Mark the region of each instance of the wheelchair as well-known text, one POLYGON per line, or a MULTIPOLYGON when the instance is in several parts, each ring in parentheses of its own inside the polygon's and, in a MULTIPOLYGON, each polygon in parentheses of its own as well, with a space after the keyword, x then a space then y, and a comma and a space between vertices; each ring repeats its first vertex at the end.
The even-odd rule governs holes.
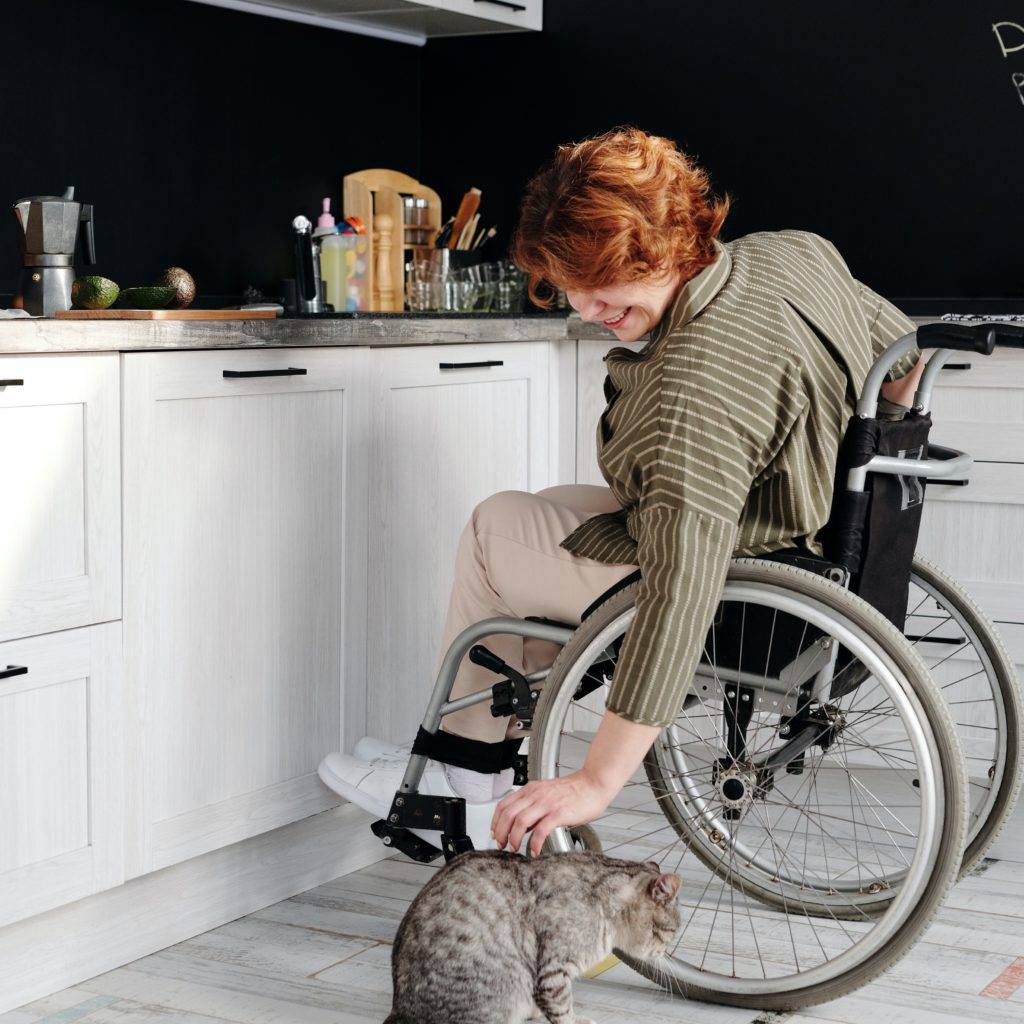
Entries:
MULTIPOLYGON (((580 848, 656 862, 682 875, 682 925, 670 953, 654 963, 621 958, 647 978, 687 997, 761 1009, 790 1010, 836 998, 873 979, 907 952, 933 916, 950 886, 979 863, 1010 813, 1021 782, 1021 698, 1011 661, 992 625, 955 581, 914 553, 927 480, 965 476, 970 455, 929 443, 931 390, 953 350, 990 354, 996 344, 1023 345, 1024 329, 1007 324, 929 324, 898 340, 874 362, 845 434, 822 557, 800 547, 733 561, 689 692, 674 722, 662 731, 636 774, 601 820, 551 833, 547 848, 558 853, 580 848), (934 349, 909 413, 887 417, 878 404, 887 371, 916 346, 934 349)), ((464 801, 417 793, 428 756, 445 760, 438 730, 443 716, 482 701, 523 730, 527 751, 509 740, 506 766, 516 767, 516 782, 557 777, 581 767, 600 718, 622 639, 634 616, 638 572, 610 589, 582 613, 580 626, 539 619, 492 618, 465 629, 446 654, 402 781, 387 818, 371 826, 385 844, 418 859, 450 858, 467 849, 464 801), (550 668, 523 676, 491 653, 480 641, 498 632, 552 641, 562 648, 550 668), (451 701, 455 672, 465 656, 501 676, 494 686, 451 701)))

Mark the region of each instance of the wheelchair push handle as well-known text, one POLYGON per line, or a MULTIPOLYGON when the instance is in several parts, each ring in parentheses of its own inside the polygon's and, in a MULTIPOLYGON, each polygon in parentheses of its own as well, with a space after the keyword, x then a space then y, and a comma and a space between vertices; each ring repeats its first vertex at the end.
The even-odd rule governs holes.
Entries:
POLYGON ((983 355, 991 355, 996 346, 1011 347, 1024 347, 1024 325, 986 321, 973 324, 938 322, 921 325, 917 331, 917 343, 921 349, 927 348, 974 352, 983 355))

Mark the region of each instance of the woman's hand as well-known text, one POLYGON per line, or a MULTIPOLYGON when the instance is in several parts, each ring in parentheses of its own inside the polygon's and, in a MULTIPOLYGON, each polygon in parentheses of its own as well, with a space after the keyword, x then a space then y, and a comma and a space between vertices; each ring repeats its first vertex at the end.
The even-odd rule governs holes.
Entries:
POLYGON ((610 711, 605 711, 582 769, 555 779, 534 781, 504 798, 497 806, 492 823, 492 832, 500 848, 508 846, 518 851, 527 832, 533 830, 529 848, 532 855, 538 856, 547 837, 556 827, 589 823, 599 817, 608 807, 640 765, 661 727, 632 722, 610 711))
POLYGON ((554 779, 530 782, 504 798, 497 806, 492 823, 492 832, 500 848, 509 847, 513 850, 518 851, 527 832, 532 831, 529 849, 532 856, 538 856, 548 835, 557 827, 587 823, 599 817, 607 808, 619 791, 616 787, 603 786, 595 779, 589 776, 584 770, 554 779))

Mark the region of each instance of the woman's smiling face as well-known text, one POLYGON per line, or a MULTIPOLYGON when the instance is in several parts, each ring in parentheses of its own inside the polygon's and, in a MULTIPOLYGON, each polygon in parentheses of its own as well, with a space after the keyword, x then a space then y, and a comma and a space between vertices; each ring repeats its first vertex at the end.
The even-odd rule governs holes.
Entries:
POLYGON ((600 323, 612 330, 620 341, 629 342, 636 341, 656 326, 678 293, 682 282, 678 273, 645 278, 625 285, 588 290, 566 288, 566 295, 569 302, 585 322, 600 323))

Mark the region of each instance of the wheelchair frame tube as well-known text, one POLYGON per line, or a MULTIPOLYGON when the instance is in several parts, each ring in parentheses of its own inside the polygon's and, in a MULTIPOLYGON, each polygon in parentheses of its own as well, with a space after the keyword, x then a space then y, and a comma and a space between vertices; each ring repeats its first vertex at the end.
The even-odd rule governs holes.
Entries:
MULTIPOLYGON (((967 472, 974 461, 969 454, 935 445, 929 445, 929 451, 943 454, 942 458, 906 459, 876 455, 865 465, 854 468, 848 473, 846 486, 848 491, 861 492, 865 489, 868 472, 939 479, 967 472)), ((854 415, 872 420, 876 415, 880 393, 888 373, 897 362, 912 351, 917 345, 916 331, 902 337, 891 345, 878 357, 867 375, 854 415)), ((936 349, 930 359, 923 374, 914 398, 914 409, 923 415, 929 411, 932 391, 941 369, 953 352, 947 349, 936 349)))
MULTIPOLYGON (((435 733, 445 715, 459 708, 452 705, 469 706, 486 698, 472 694, 455 702, 448 701, 458 669, 469 650, 476 642, 488 636, 497 634, 514 635, 548 641, 564 646, 572 636, 572 630, 543 623, 509 617, 495 617, 470 625, 456 637, 444 657, 421 725, 426 732, 435 733), (467 699, 466 705, 460 703, 467 699)), ((416 792, 427 763, 425 755, 413 755, 410 759, 400 787, 403 792, 416 792)), ((483 689, 480 694, 489 694, 490 689, 483 689)))

